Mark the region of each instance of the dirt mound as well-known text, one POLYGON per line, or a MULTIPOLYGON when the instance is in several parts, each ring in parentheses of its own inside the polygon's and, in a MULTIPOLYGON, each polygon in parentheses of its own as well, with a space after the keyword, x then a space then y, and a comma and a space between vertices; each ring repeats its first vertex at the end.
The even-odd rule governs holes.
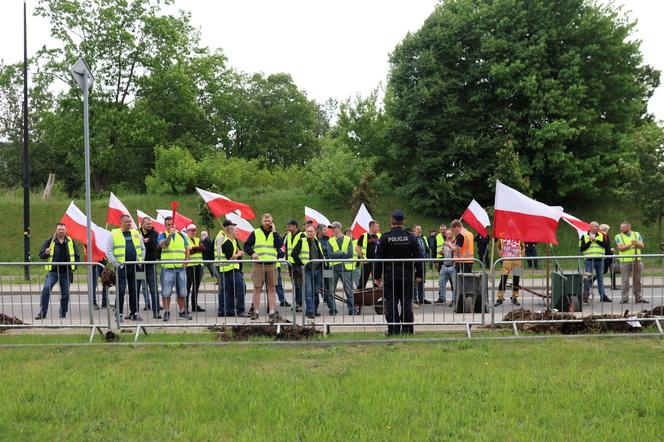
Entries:
MULTIPOLYGON (((3 313, 0 313, 0 324, 15 325, 21 325, 25 323, 19 319, 15 317, 12 317, 3 313)), ((0 332, 7 330, 7 328, 0 327, 0 332)))
POLYGON ((104 336, 105 342, 116 342, 120 341, 120 336, 112 331, 109 330, 104 336))
POLYGON ((249 325, 247 326, 224 326, 211 328, 212 332, 217 330, 218 334, 215 339, 223 341, 244 341, 259 337, 264 337, 273 338, 276 340, 281 340, 296 341, 306 339, 310 339, 316 336, 322 335, 322 332, 318 330, 313 326, 302 326, 296 325, 282 326, 278 334, 276 325, 249 325))
MULTIPOLYGON (((609 314, 593 315, 582 318, 582 322, 562 322, 558 323, 540 322, 517 324, 517 328, 522 331, 527 331, 535 333, 572 334, 586 334, 613 332, 624 333, 637 333, 641 331, 643 326, 651 325, 643 322, 642 327, 634 326, 627 321, 607 322, 599 322, 603 319, 621 319, 630 317, 628 309, 622 314, 609 314)), ((540 312, 534 312, 524 309, 518 309, 509 312, 503 317, 503 321, 531 321, 564 320, 578 319, 572 313, 555 312, 548 310, 540 312)), ((633 314, 637 318, 649 318, 662 314, 664 308, 663 306, 633 314)), ((501 328, 510 328, 512 325, 502 324, 501 328)))

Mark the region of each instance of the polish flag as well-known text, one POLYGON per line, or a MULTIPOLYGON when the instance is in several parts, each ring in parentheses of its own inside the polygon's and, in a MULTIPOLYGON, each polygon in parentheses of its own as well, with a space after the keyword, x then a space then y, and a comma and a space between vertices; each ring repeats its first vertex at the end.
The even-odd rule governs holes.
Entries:
MULTIPOLYGON (((117 226, 121 226, 120 219, 122 215, 127 215, 131 216, 128 210, 124 204, 111 192, 110 194, 109 203, 107 214, 107 224, 117 226)), ((132 217, 132 228, 136 229, 137 227, 132 217)))
POLYGON ((466 220, 467 224, 484 237, 488 236, 487 228, 490 224, 489 216, 485 210, 473 199, 460 219, 466 220))
POLYGON ((373 219, 367 209, 363 202, 351 226, 353 239, 358 239, 362 235, 369 232, 369 224, 373 219))
POLYGON ((145 217, 152 219, 152 225, 154 229, 157 233, 161 233, 166 231, 166 229, 164 223, 154 219, 154 218, 139 210, 137 210, 137 217, 140 225, 145 217))
POLYGON ((586 233, 590 230, 590 224, 583 221, 577 218, 572 215, 565 213, 562 214, 562 219, 576 230, 578 234, 579 238, 580 238, 586 233))
MULTIPOLYGON (((60 221, 66 225, 67 229, 67 233, 71 238, 80 242, 87 248, 87 217, 72 201, 60 221)), ((107 230, 98 226, 93 222, 91 222, 91 239, 93 244, 92 251, 92 258, 94 262, 98 262, 106 258, 105 252, 107 244, 111 241, 111 233, 107 230)))
MULTIPOLYGON (((181 231, 185 229, 188 225, 193 223, 193 221, 179 212, 176 212, 175 215, 175 221, 174 219, 176 229, 181 231)), ((158 216, 157 221, 163 224, 166 217, 171 217, 173 213, 173 209, 158 209, 157 212, 158 216)))
POLYGON ((320 224, 327 227, 327 233, 329 237, 332 237, 334 231, 328 227, 331 223, 328 218, 327 218, 322 214, 316 210, 305 206, 305 215, 304 217, 305 221, 312 221, 315 228, 320 224))
POLYGON ((237 230, 236 237, 241 241, 246 241, 250 235, 254 230, 254 227, 246 220, 239 215, 240 211, 238 211, 225 214, 225 218, 230 221, 236 224, 237 230))
POLYGON ((228 213, 238 210, 240 212, 240 216, 245 219, 254 219, 255 215, 250 206, 239 202, 234 201, 222 195, 196 188, 196 189, 205 202, 215 218, 217 218, 228 213))
POLYGON ((563 208, 558 206, 549 206, 530 198, 511 188, 497 181, 496 186, 494 213, 494 238, 521 240, 527 242, 536 242, 557 244, 556 231, 559 221, 563 213, 563 208))

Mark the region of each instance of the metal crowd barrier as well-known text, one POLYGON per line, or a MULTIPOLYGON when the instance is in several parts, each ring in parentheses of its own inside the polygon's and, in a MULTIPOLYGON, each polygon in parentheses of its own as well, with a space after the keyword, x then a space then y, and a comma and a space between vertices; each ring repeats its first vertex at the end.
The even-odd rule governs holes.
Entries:
POLYGON ((639 328, 642 323, 654 323, 659 333, 663 334, 661 323, 664 319, 661 309, 664 304, 664 254, 643 254, 640 261, 631 260, 620 262, 617 255, 600 256, 590 260, 583 256, 550 256, 530 257, 517 260, 502 257, 494 262, 491 274, 491 303, 494 307, 491 314, 491 324, 511 325, 514 333, 518 334, 517 324, 578 323, 590 320, 600 323, 625 322, 639 328), (640 264, 640 277, 635 279, 632 269, 640 264), (596 278, 597 270, 602 271, 602 277, 596 278), (604 298, 600 293, 600 283, 604 289, 604 298), (635 292, 634 281, 638 283, 635 292), (647 302, 642 304, 640 297, 647 302), (503 303, 497 302, 502 297, 503 303), (516 293, 516 304, 513 300, 516 293), (640 317, 645 314, 651 317, 640 317))
POLYGON ((4 316, 0 328, 91 328, 90 339, 104 328, 133 329, 135 339, 150 328, 243 326, 274 324, 278 328, 294 324, 321 328, 325 334, 338 326, 349 330, 398 329, 408 334, 412 326, 418 331, 463 327, 470 338, 472 325, 511 325, 516 334, 518 325, 532 323, 579 323, 590 318, 598 322, 654 323, 662 335, 661 308, 664 303, 664 254, 642 255, 641 294, 648 304, 637 303, 631 287, 626 304, 620 304, 624 273, 616 261, 603 275, 605 294, 614 302, 601 302, 596 279, 592 282, 585 274, 586 259, 582 256, 530 257, 518 260, 518 265, 506 259, 497 259, 489 272, 478 259, 465 264, 458 259, 445 262, 439 259, 381 260, 334 260, 337 266, 330 266, 331 260, 311 260, 303 270, 284 261, 241 261, 242 270, 217 271, 239 261, 204 261, 199 263, 178 261, 125 262, 116 270, 114 287, 103 287, 98 278, 104 268, 101 264, 93 264, 95 286, 94 295, 88 293, 86 273, 87 263, 77 263, 69 285, 69 299, 61 297, 60 274, 55 272, 53 289, 47 290, 48 306, 43 319, 34 319, 40 314, 40 300, 47 274, 42 263, 0 263, 0 311, 4 316), (374 273, 378 268, 414 274, 415 265, 423 265, 425 277, 420 284, 384 274, 380 286, 374 280, 374 273), (188 265, 171 291, 169 309, 164 308, 164 285, 171 286, 169 264, 184 264, 188 265), (274 292, 278 316, 267 316, 268 284, 274 292), (658 314, 635 318, 642 310, 650 310, 659 306, 658 314), (29 282, 23 279, 25 265, 35 267, 29 282), (260 269, 264 284, 257 288, 254 283, 256 269, 260 269), (501 283, 501 274, 506 262, 511 274, 501 283), (259 305, 254 316, 248 315, 256 301, 259 305), (517 305, 511 299, 515 287, 518 291, 517 305), (58 313, 64 304, 67 311, 62 319, 58 313), (503 304, 496 305, 502 287, 503 304), (584 295, 584 284, 589 287, 587 300, 584 295), (177 291, 185 295, 178 304, 177 291), (120 287, 126 285, 124 296, 120 296, 120 287))
POLYGON ((421 259, 381 260, 377 259, 363 260, 312 260, 307 266, 311 268, 305 272, 305 278, 316 280, 315 271, 322 273, 322 282, 319 305, 313 318, 307 312, 304 305, 298 323, 322 324, 325 334, 333 327, 345 327, 360 330, 380 328, 401 327, 407 334, 414 326, 419 331, 447 326, 463 326, 470 338, 472 325, 482 325, 488 312, 486 272, 483 263, 476 259, 464 264, 459 260, 447 263, 437 259, 421 259), (399 272, 414 276, 416 264, 424 267, 424 279, 420 283, 398 277, 399 272), (383 276, 380 287, 374 282, 374 273, 380 265, 383 275, 389 268, 393 268, 393 278, 383 276), (396 309, 391 317, 401 319, 396 322, 388 320, 388 292, 396 301, 396 309), (412 320, 403 316, 405 306, 412 307, 412 320), (343 288, 345 277, 352 282, 352 291, 343 288), (333 267, 329 266, 331 261, 340 263, 333 267), (353 270, 347 270, 346 265, 353 266, 353 270), (443 280, 441 285, 441 267, 443 280))
POLYGON ((257 261, 243 260, 241 275, 216 276, 213 270, 238 261, 204 261, 199 264, 187 263, 186 277, 187 296, 178 306, 175 288, 171 289, 170 305, 167 310, 156 310, 150 286, 156 287, 158 304, 162 305, 164 278, 165 264, 179 264, 183 261, 126 262, 116 271, 116 294, 122 284, 121 278, 132 280, 137 300, 135 311, 141 318, 131 318, 130 289, 128 282, 122 309, 115 308, 115 323, 117 328, 134 328, 136 340, 142 330, 145 334, 149 328, 242 326, 274 324, 279 327, 295 324, 303 326, 321 327, 326 334, 334 327, 351 327, 358 330, 399 325, 435 328, 442 325, 464 326, 469 337, 472 325, 483 325, 487 311, 487 284, 486 273, 482 263, 475 259, 466 272, 457 272, 445 280, 446 290, 444 297, 439 292, 440 272, 433 267, 440 260, 423 259, 419 260, 335 260, 340 265, 335 268, 330 267, 330 260, 312 260, 303 270, 283 261, 257 261), (413 282, 401 297, 404 302, 409 298, 413 311, 413 321, 387 322, 382 292, 386 284, 396 285, 397 280, 382 280, 382 287, 376 287, 373 281, 373 268, 392 264, 412 271, 418 262, 426 269, 424 281, 419 286, 413 282), (277 317, 267 317, 268 291, 264 282, 257 295, 253 275, 258 266, 271 273, 274 286, 277 317), (256 312, 259 318, 253 318, 249 315, 257 298, 260 304, 256 312), (451 303, 457 290, 463 294, 455 305, 451 303), (124 274, 125 270, 136 266, 140 267, 124 274), (146 271, 151 264, 155 267, 154 271, 146 271), (419 292, 423 301, 417 304, 419 292), (166 320, 165 313, 170 311, 170 318, 166 320))
MULTIPOLYGON (((3 316, 0 322, 0 328, 13 329, 48 329, 71 328, 91 328, 90 340, 92 340, 96 331, 103 334, 102 328, 111 328, 110 316, 101 311, 94 310, 87 282, 87 269, 91 267, 96 281, 104 268, 102 264, 77 262, 65 264, 53 264, 54 268, 58 269, 73 266, 77 268, 72 272, 48 272, 45 268, 46 262, 0 262, 0 312, 3 316), (25 280, 24 271, 25 266, 32 267, 30 280, 25 280)), ((101 283, 97 283, 97 295, 102 290, 101 283)))

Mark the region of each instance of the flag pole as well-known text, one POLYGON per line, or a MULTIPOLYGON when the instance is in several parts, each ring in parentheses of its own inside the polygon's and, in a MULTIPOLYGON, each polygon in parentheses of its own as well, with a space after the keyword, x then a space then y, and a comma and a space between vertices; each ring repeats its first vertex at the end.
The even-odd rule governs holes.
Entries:
MULTIPOLYGON (((551 309, 551 302, 552 302, 550 290, 550 261, 548 258, 546 261, 546 279, 547 309, 551 309)), ((546 248, 546 256, 549 257, 550 255, 552 245, 551 243, 547 243, 546 248)))
MULTIPOLYGON (((28 145, 29 141, 28 132, 28 78, 27 71, 28 67, 27 48, 27 5, 25 0, 23 1, 24 49, 23 78, 23 169, 23 214, 24 228, 23 232, 24 240, 24 262, 31 262, 30 249, 30 205, 29 182, 29 156, 28 145)), ((24 276, 25 280, 30 280, 30 265, 24 266, 24 276)))

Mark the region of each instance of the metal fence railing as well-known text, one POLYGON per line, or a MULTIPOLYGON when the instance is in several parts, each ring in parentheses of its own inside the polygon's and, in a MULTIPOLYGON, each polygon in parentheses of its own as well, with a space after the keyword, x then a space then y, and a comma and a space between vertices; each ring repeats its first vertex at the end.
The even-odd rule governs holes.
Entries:
POLYGON ((325 334, 335 327, 358 331, 382 329, 398 333, 432 330, 464 330, 469 337, 473 325, 511 326, 516 333, 527 324, 548 324, 613 323, 639 325, 654 324, 661 334, 662 307, 664 303, 664 255, 641 255, 636 291, 634 287, 634 272, 623 262, 604 260, 607 269, 591 262, 592 272, 586 272, 587 261, 583 256, 533 257, 516 260, 498 259, 489 270, 478 259, 465 263, 458 259, 447 261, 437 259, 387 260, 313 260, 302 269, 285 261, 175 261, 125 262, 116 269, 112 286, 104 286, 99 278, 104 268, 101 264, 76 263, 76 270, 47 272, 43 263, 0 263, 0 328, 90 328, 91 336, 104 329, 132 329, 136 339, 151 328, 244 326, 274 324, 278 327, 294 324, 321 328, 325 334), (93 287, 88 291, 86 271, 89 266, 94 272, 93 287), (631 280, 623 302, 623 286, 628 271, 631 280), (24 280, 24 266, 33 267, 31 280, 24 280), (418 267, 422 270, 422 282, 413 279, 418 267), (604 283, 604 300, 600 292, 598 282, 604 283), (599 269, 602 277, 594 277, 599 269))
POLYGON ((104 268, 102 264, 77 262, 64 265, 53 264, 50 270, 47 270, 46 263, 2 262, 0 266, 0 313, 2 317, 0 328, 11 329, 40 328, 45 329, 68 328, 91 328, 90 340, 95 332, 110 327, 110 316, 94 309, 93 294, 99 293, 102 284, 95 285, 93 293, 88 290, 87 277, 87 270, 92 269, 95 283, 104 268), (30 279, 25 281, 24 270, 26 266, 30 266, 30 279))
POLYGON ((664 302, 664 254, 640 255, 638 260, 623 258, 614 255, 589 258, 581 256, 536 257, 520 260, 504 258, 496 260, 492 269, 491 324, 509 324, 517 334, 517 325, 553 323, 562 324, 587 323, 591 321, 596 324, 609 323, 622 323, 622 326, 639 328, 643 324, 654 323, 661 334, 662 306, 664 302))

